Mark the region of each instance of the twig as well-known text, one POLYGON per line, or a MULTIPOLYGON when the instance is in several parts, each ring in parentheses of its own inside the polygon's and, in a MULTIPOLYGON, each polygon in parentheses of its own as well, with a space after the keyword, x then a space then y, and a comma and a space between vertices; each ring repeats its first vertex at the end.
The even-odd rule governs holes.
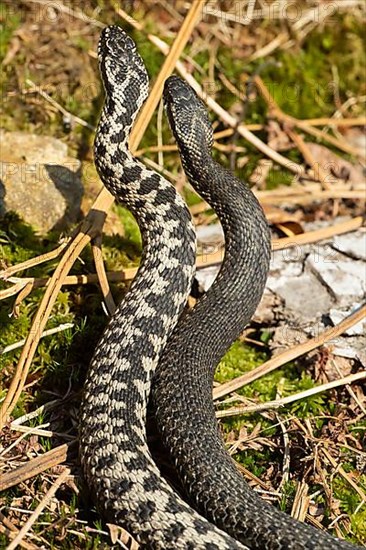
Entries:
POLYGON ((308 494, 308 485, 303 481, 297 484, 296 493, 293 502, 291 512, 291 516, 295 518, 300 521, 304 521, 306 517, 308 508, 310 503, 310 498, 308 494))
POLYGON ((334 225, 297 235, 293 237, 286 237, 281 239, 273 240, 272 250, 279 250, 293 246, 299 246, 316 242, 330 238, 334 236, 350 232, 355 230, 362 226, 364 221, 363 217, 360 216, 334 225))
POLYGON ((305 123, 309 126, 322 126, 326 125, 340 127, 364 126, 366 123, 366 117, 361 116, 354 118, 336 118, 334 114, 334 117, 328 118, 327 117, 323 118, 307 119, 303 120, 297 119, 301 122, 305 123))
POLYGON ((342 466, 339 466, 331 455, 325 447, 321 447, 321 451, 332 466, 337 469, 337 471, 349 484, 353 489, 361 498, 363 503, 366 503, 366 495, 358 484, 354 482, 350 475, 346 473, 342 466))
MULTIPOLYGON (((364 406, 353 390, 350 386, 347 386, 346 389, 351 397, 357 404, 357 405, 365 416, 366 418, 366 410, 364 406)), ((337 363, 336 357, 333 357, 331 361, 332 365, 336 370, 339 376, 340 374, 341 376, 341 371, 337 363)))
POLYGON ((32 86, 37 93, 38 93, 48 102, 65 116, 69 117, 75 122, 93 131, 95 130, 95 127, 91 125, 79 117, 73 114, 68 111, 61 105, 56 101, 40 87, 35 84, 32 80, 26 79, 27 85, 32 86))
POLYGON ((35 435, 45 437, 56 437, 61 438, 64 440, 75 441, 75 437, 63 432, 58 432, 51 430, 44 429, 50 426, 50 422, 43 424, 36 427, 32 427, 21 425, 15 425, 11 424, 10 429, 16 432, 20 432, 26 436, 31 435, 35 435))
POLYGON ((302 137, 288 127, 285 127, 285 131, 293 142, 298 148, 305 160, 313 170, 315 178, 319 180, 325 189, 329 191, 331 189, 331 185, 327 182, 328 176, 327 174, 320 165, 314 158, 302 137))
MULTIPOLYGON (((304 354, 309 352, 322 345, 326 342, 340 335, 363 319, 366 314, 366 305, 365 305, 346 318, 340 323, 327 329, 321 334, 276 356, 255 369, 224 384, 213 389, 213 398, 218 399, 244 386, 282 366, 288 362, 293 360, 304 354)), ((357 374, 366 375, 366 372, 357 374)), ((342 383, 350 383, 345 381, 347 376, 342 383)))
POLYGON ((71 472, 69 468, 65 468, 63 472, 57 479, 42 499, 32 514, 20 530, 17 536, 11 541, 6 550, 14 550, 17 546, 23 539, 28 532, 41 514, 44 509, 49 503, 59 488, 66 479, 71 472))
MULTIPOLYGON (((3 525, 0 524, 0 532, 6 535, 10 539, 14 538, 20 532, 9 519, 0 511, 0 520, 3 525)), ((18 545, 27 550, 38 550, 39 547, 25 541, 21 541, 18 545)))
POLYGON ((54 259, 60 255, 67 245, 70 239, 68 239, 59 246, 59 247, 49 252, 36 257, 30 259, 0 271, 0 279, 7 279, 11 276, 18 272, 35 266, 50 260, 54 259))
POLYGON ((341 386, 348 384, 351 384, 359 380, 366 379, 366 372, 357 372, 359 373, 352 374, 346 377, 324 384, 315 387, 281 399, 266 402, 252 405, 242 405, 229 409, 216 412, 216 418, 224 418, 239 415, 241 414, 255 412, 272 409, 277 409, 293 402, 301 400, 313 395, 341 386))
MULTIPOLYGON (((40 338, 43 338, 57 333, 68 329, 73 327, 75 325, 72 323, 64 323, 55 328, 49 329, 43 332, 40 336, 40 338)), ((7 346, 2 349, 0 347, 0 352, 1 354, 5 354, 21 347, 25 344, 26 341, 27 340, 23 339, 7 346)))
POLYGON ((366 159, 365 153, 358 149, 347 144, 344 140, 340 140, 331 136, 328 134, 308 125, 306 121, 300 120, 286 114, 282 110, 278 105, 269 91, 264 82, 259 75, 255 75, 253 79, 259 91, 276 117, 283 122, 301 129, 311 135, 322 140, 327 141, 339 149, 356 157, 366 159))
POLYGON ((67 454, 68 450, 73 443, 69 443, 58 446, 42 455, 32 459, 13 470, 4 474, 0 478, 0 491, 3 491, 9 488, 38 475, 46 470, 64 462, 67 458, 67 454))
POLYGON ((108 278, 106 273, 105 266, 102 256, 102 237, 100 233, 92 240, 92 252, 96 269, 98 279, 107 310, 110 316, 114 314, 116 307, 109 285, 108 278))
MULTIPOLYGON (((171 74, 187 42, 191 35, 192 31, 201 12, 203 3, 202 0, 193 0, 191 6, 175 40, 170 49, 165 52, 167 56, 159 73, 155 81, 154 86, 144 106, 136 123, 131 137, 130 144, 132 150, 136 149, 144 134, 150 120, 152 113, 159 103, 165 81, 168 75, 171 74)), ((121 9, 116 11, 121 14, 121 9)))

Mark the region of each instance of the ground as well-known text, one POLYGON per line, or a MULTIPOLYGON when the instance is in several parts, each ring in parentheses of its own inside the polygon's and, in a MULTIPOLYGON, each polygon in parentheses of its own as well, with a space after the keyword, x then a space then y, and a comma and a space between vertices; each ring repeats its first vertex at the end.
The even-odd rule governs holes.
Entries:
MULTIPOLYGON (((364 134, 365 62, 363 52, 364 4, 355 0, 351 7, 318 0, 302 2, 243 2, 208 2, 181 57, 187 70, 226 112, 249 125, 255 135, 290 162, 306 168, 308 174, 319 165, 318 184, 302 179, 302 196, 282 209, 277 191, 286 185, 297 189, 298 179, 286 164, 263 164, 264 154, 238 132, 219 138, 213 156, 243 179, 250 180, 270 210, 275 203, 281 214, 268 210, 274 237, 291 236, 304 229, 304 222, 320 219, 334 223, 336 214, 354 217, 363 213, 359 177, 349 172, 327 187, 331 171, 322 161, 326 154, 333 167, 337 158, 357 169, 360 165, 344 144, 354 149, 364 134), (308 133, 278 111, 302 120, 326 119, 320 126, 321 136, 308 133), (354 119, 353 125, 329 129, 331 117, 354 119), (315 141, 323 148, 317 153, 305 144, 315 141), (307 189, 315 200, 303 200, 307 189), (276 104, 269 102, 265 90, 270 93, 276 104), (272 202, 265 193, 272 189, 272 202), (329 134, 336 142, 325 141, 329 134)), ((69 154, 80 160, 85 191, 81 207, 81 218, 86 215, 101 187, 93 166, 93 137, 103 99, 95 51, 101 28, 106 24, 121 24, 133 37, 154 82, 165 58, 151 43, 148 32, 172 44, 187 12, 187 2, 114 2, 107 0, 86 0, 82 2, 0 2, 0 12, 3 37, 0 47, 3 129, 56 137, 68 145, 69 154), (141 28, 126 23, 125 12, 131 15, 141 28)), ((278 507, 359 544, 366 544, 365 403, 362 381, 296 401, 279 410, 269 409, 221 420, 228 448, 253 486, 278 507)), ((90 503, 80 477, 76 439, 80 396, 90 356, 108 319, 97 282, 62 286, 48 318, 47 330, 70 322, 70 327, 41 340, 10 417, 1 433, 0 466, 4 474, 53 449, 69 443, 67 462, 72 473, 45 506, 23 543, 26 547, 79 548, 113 548, 109 532, 90 503)), ((237 391, 256 404, 299 392, 326 380, 329 349, 320 347, 313 354, 294 360, 237 391)), ((197 224, 207 225, 216 219, 186 183, 176 153, 160 146, 173 143, 165 118, 159 109, 153 116, 139 147, 143 160, 159 168, 164 163, 164 174, 178 185, 191 207, 197 224)), ((60 463, 16 483, 0 494, 0 548, 8 543, 6 528, 20 529, 64 470, 60 463)), ((11 266, 55 249, 72 230, 71 226, 41 236, 12 212, 0 218, 0 268, 11 266)), ((136 223, 124 208, 113 206, 104 226, 103 257, 108 272, 120 273, 137 266, 142 247, 136 223)), ((257 367, 271 357, 270 334, 263 322, 256 321, 223 358, 215 380, 221 384, 257 367)), ((15 296, 2 301, 0 345, 4 348, 27 337, 45 289, 40 286, 18 300, 16 314, 11 315, 15 296)), ((6 396, 15 374, 21 347, 0 356, 1 400, 6 396)), ((72 267, 72 274, 95 274, 92 250, 85 246, 72 267)), ((60 261, 59 256, 16 275, 48 279, 60 261)), ((111 282, 111 290, 116 303, 126 291, 126 283, 111 282)), ((228 125, 212 110, 215 132, 227 129, 228 125)), ((0 290, 4 299, 10 284, 3 282, 0 290)), ((352 373, 360 370, 360 363, 351 362, 352 373)), ((233 404, 232 398, 218 408, 225 410, 233 404)))

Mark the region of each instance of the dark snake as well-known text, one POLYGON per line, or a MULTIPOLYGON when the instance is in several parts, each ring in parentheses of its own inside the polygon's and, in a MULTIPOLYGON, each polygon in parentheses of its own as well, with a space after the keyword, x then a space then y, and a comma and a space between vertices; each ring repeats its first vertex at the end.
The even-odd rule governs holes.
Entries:
MULTIPOLYGON (((191 508, 176 494, 162 477, 150 454, 146 440, 146 412, 152 377, 162 352, 184 307, 193 277, 195 257, 195 236, 188 209, 173 187, 160 175, 148 169, 131 155, 128 148, 129 133, 135 118, 148 93, 148 78, 146 70, 133 42, 122 29, 112 26, 102 32, 98 50, 100 66, 106 97, 95 140, 95 161, 98 172, 104 184, 118 201, 130 209, 139 224, 143 243, 143 252, 138 273, 99 342, 89 368, 80 412, 80 456, 84 475, 100 512, 106 520, 125 527, 144 548, 232 550, 246 547, 210 523, 191 508)), ((261 210, 250 191, 216 164, 217 173, 211 183, 208 179, 193 182, 201 194, 211 201, 224 225, 235 208, 232 202, 242 196, 252 204, 247 210, 250 219, 240 220, 239 211, 234 219, 242 228, 236 235, 242 235, 232 248, 240 256, 242 252, 240 239, 245 235, 247 245, 258 251, 262 258, 252 272, 256 287, 248 301, 248 312, 254 308, 261 295, 269 259, 268 230, 261 210), (233 189, 225 198, 217 186, 219 174, 224 175, 223 187, 233 189), (221 206, 217 209, 216 196, 221 206)), ((212 131, 203 105, 195 100, 190 107, 196 112, 195 127, 186 126, 191 141, 199 128, 202 142, 196 141, 194 159, 199 149, 206 156, 208 175, 212 166, 209 153, 212 142, 212 131)), ((253 512, 253 506, 260 510, 260 521, 268 517, 263 535, 268 538, 271 532, 271 521, 282 531, 287 529, 286 519, 249 490, 247 514, 253 512)), ((192 387, 190 404, 212 432, 210 422, 212 403, 195 402, 195 392, 192 387)), ((194 454, 195 439, 183 441, 181 454, 194 454)), ((226 506, 216 500, 216 514, 208 519, 215 522, 226 506)), ((218 340, 212 342, 217 358, 223 346, 218 340)), ((211 374, 207 372, 201 384, 208 388, 211 374)), ((174 87, 182 82, 172 79, 166 89, 174 87)), ((256 547, 276 549, 284 547, 273 544, 256 547)), ((228 291, 221 299, 232 300, 228 291)), ((199 334, 203 331, 198 325, 193 331, 199 334)), ((214 326, 212 317, 205 324, 214 326)), ((242 524, 253 524, 246 517, 242 524)), ((210 301, 208 293, 201 303, 210 301)), ((162 369, 157 380, 157 389, 161 378, 162 369)), ((303 532, 296 529, 294 533, 298 536, 303 532)), ((215 424, 215 438, 219 441, 215 424)), ((223 272, 228 256, 227 251, 223 272)))
POLYGON ((178 323, 163 353, 154 379, 153 390, 157 422, 164 442, 176 467, 181 481, 195 508, 216 525, 253 549, 274 550, 320 550, 355 549, 354 545, 334 538, 330 535, 296 520, 263 501, 246 483, 226 450, 218 428, 212 397, 213 377, 217 365, 230 346, 239 336, 254 313, 262 294, 267 276, 270 256, 270 235, 263 212, 257 200, 247 185, 211 158, 213 132, 205 106, 186 82, 173 75, 165 83, 164 100, 171 128, 178 145, 182 164, 189 181, 202 197, 214 208, 221 222, 225 236, 225 255, 219 274, 210 289, 189 313, 178 323))

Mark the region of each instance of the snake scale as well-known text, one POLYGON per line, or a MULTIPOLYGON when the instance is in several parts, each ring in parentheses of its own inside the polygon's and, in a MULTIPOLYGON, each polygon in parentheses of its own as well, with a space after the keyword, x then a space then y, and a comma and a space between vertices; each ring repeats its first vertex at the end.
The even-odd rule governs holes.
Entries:
MULTIPOLYGON (((143 548, 162 549, 217 550, 255 548, 285 548, 280 540, 291 541, 290 549, 317 548, 327 549, 332 538, 319 534, 328 546, 301 544, 301 537, 310 533, 315 541, 318 536, 314 530, 293 521, 266 504, 245 485, 224 452, 213 415, 212 402, 206 398, 212 388, 212 365, 203 368, 204 399, 196 401, 197 390, 185 379, 189 401, 184 406, 189 409, 200 433, 207 421, 207 441, 214 441, 214 459, 223 459, 226 473, 220 478, 221 465, 204 462, 202 468, 200 448, 194 461, 197 439, 190 431, 186 441, 179 439, 189 425, 183 422, 172 445, 179 456, 188 455, 188 463, 192 468, 186 476, 177 460, 178 469, 183 480, 193 484, 191 494, 196 507, 206 513, 210 521, 218 523, 220 529, 198 514, 176 494, 162 477, 150 454, 146 440, 146 413, 153 374, 185 304, 193 278, 195 258, 195 234, 188 209, 171 184, 134 158, 128 148, 129 134, 136 116, 148 93, 148 74, 132 40, 120 27, 110 26, 102 31, 97 54, 106 97, 95 139, 95 163, 103 183, 118 201, 130 209, 139 224, 144 247, 138 273, 107 327, 96 349, 88 372, 81 406, 79 439, 82 470, 99 510, 106 520, 124 527, 131 532, 143 548), (233 530, 226 510, 231 484, 244 489, 244 508, 234 500, 234 517, 245 511, 237 533, 233 530), (212 489, 211 482, 219 484, 220 490, 212 489), (207 506, 201 503, 200 494, 204 500, 208 494, 207 506), (259 524, 252 520, 251 513, 259 524)), ((223 292, 219 299, 237 308, 240 302, 245 311, 240 318, 246 322, 261 296, 269 260, 269 235, 262 211, 249 189, 211 160, 212 130, 204 106, 182 81, 173 76, 166 84, 165 94, 170 122, 178 142, 184 167, 194 186, 216 209, 226 231, 236 229, 227 244, 225 260, 217 283, 223 292), (237 281, 241 278, 232 268, 238 263, 243 268, 242 258, 250 257, 254 265, 249 270, 250 294, 232 296, 229 291, 235 287, 221 283, 226 272, 237 281), (208 163, 198 170, 198 158, 208 163), (187 116, 187 100, 192 101, 188 106, 193 116, 187 116), (183 117, 177 113, 181 101, 183 117), (243 243, 250 254, 243 252, 243 243)), ((166 349, 171 351, 170 366, 182 355, 184 369, 188 358, 189 371, 194 370, 202 355, 194 344, 206 337, 210 328, 214 362, 220 358, 228 343, 223 330, 216 336, 216 313, 194 328, 190 349, 199 354, 195 357, 173 347, 185 341, 185 328, 196 314, 184 315, 166 349)), ((155 398, 164 395, 164 385, 171 391, 171 381, 164 382, 170 353, 166 351, 156 378, 155 398)), ((169 440, 165 426, 171 424, 176 429, 175 411, 167 407, 168 415, 162 423, 164 438, 169 440)), ((219 298, 212 290, 199 302, 197 311, 205 311, 205 306, 219 298)), ((235 320, 231 335, 239 331, 239 320, 235 320)), ((162 408, 158 402, 158 413, 161 421, 162 408)))
POLYGON ((95 142, 95 161, 98 172, 104 184, 117 200, 129 208, 138 222, 142 236, 143 252, 138 272, 128 292, 113 316, 96 348, 87 376, 81 405, 79 437, 80 457, 84 476, 102 515, 109 521, 123 526, 133 534, 142 547, 154 549, 244 549, 244 546, 216 528, 182 501, 164 480, 152 459, 146 441, 146 412, 152 375, 161 352, 186 302, 193 278, 195 259, 195 234, 188 208, 171 184, 136 160, 128 150, 128 139, 132 124, 148 92, 148 74, 132 40, 120 27, 111 26, 102 31, 98 51, 101 72, 106 94, 106 99, 97 130, 95 142))
POLYGON ((270 255, 270 236, 262 209, 250 189, 230 172, 211 158, 213 131, 204 105, 189 85, 178 77, 172 76, 165 82, 164 99, 170 125, 178 145, 183 167, 190 183, 215 210, 221 222, 225 236, 225 256, 218 276, 209 290, 190 312, 178 323, 162 354, 154 380, 153 389, 157 423, 164 442, 178 471, 181 481, 196 509, 218 526, 253 549, 301 550, 305 549, 328 550, 355 548, 354 546, 297 521, 263 501, 247 484, 226 451, 218 429, 212 397, 213 377, 219 361, 250 320, 261 298, 268 272, 270 255))

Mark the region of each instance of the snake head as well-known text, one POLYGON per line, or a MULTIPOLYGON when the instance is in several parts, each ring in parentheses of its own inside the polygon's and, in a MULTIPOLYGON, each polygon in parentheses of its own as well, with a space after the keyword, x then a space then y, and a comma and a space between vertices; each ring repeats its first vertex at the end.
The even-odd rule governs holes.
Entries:
POLYGON ((98 55, 103 83, 108 96, 118 99, 118 94, 120 93, 124 83, 128 80, 130 81, 129 85, 141 91, 141 95, 146 95, 145 91, 148 87, 148 76, 143 62, 137 51, 135 43, 121 27, 112 25, 104 28, 101 34, 98 46, 98 55))
POLYGON ((163 93, 164 103, 171 128, 180 149, 184 149, 186 154, 199 156, 201 159, 203 154, 209 154, 211 150, 213 142, 213 131, 206 107, 189 84, 179 77, 173 75, 166 80, 163 93))

